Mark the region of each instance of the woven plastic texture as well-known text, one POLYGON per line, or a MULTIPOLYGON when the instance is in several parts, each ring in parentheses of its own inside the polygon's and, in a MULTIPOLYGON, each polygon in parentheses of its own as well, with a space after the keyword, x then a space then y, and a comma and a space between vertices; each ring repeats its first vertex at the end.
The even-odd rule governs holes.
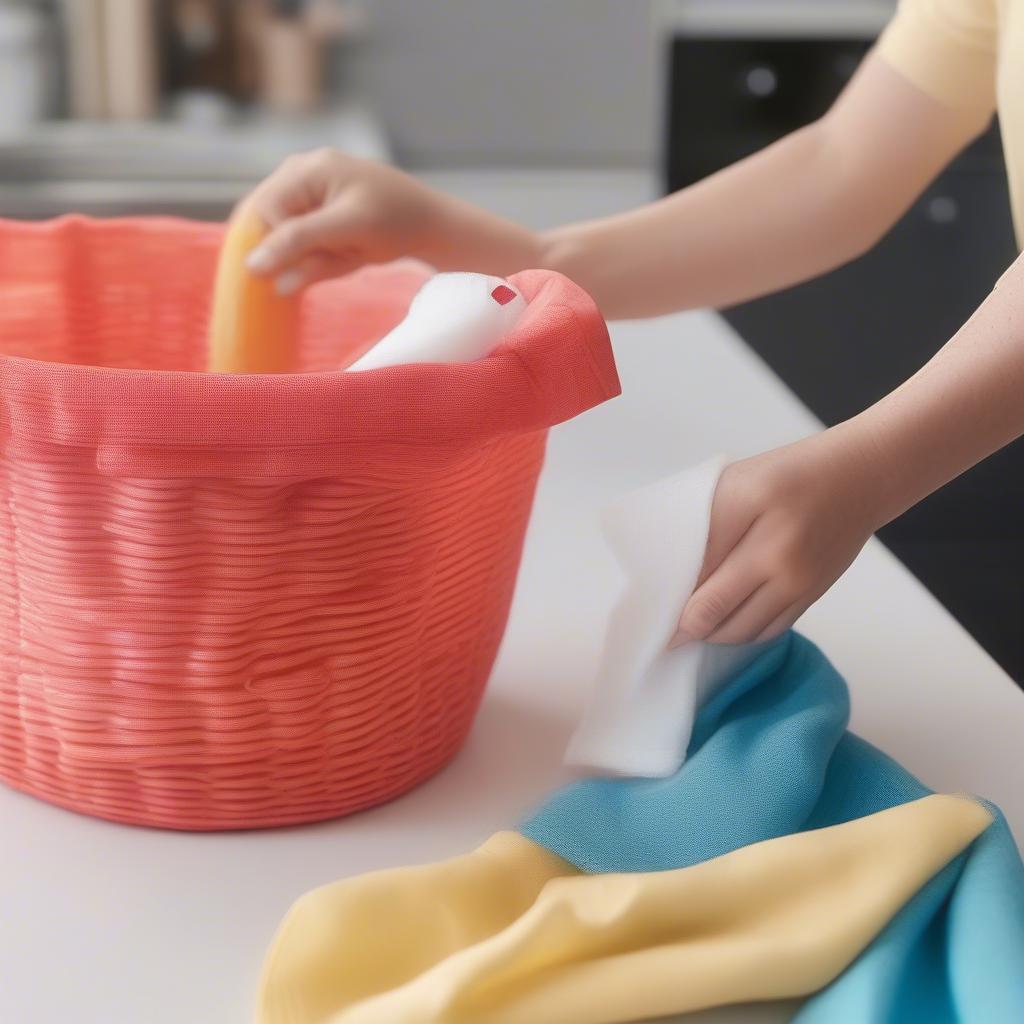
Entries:
POLYGON ((354 375, 337 372, 400 320, 427 271, 412 264, 373 269, 313 289, 304 301, 299 374, 234 376, 202 374, 211 284, 222 228, 169 219, 97 221, 76 217, 40 224, 0 223, 0 373, 3 451, 0 479, 0 773, 8 784, 64 807, 119 821, 186 829, 265 827, 340 816, 396 796, 434 773, 456 753, 469 730, 503 633, 548 428, 614 395, 618 384, 604 323, 588 296, 559 275, 530 270, 512 279, 530 303, 517 328, 490 357, 468 365, 392 367, 354 375))

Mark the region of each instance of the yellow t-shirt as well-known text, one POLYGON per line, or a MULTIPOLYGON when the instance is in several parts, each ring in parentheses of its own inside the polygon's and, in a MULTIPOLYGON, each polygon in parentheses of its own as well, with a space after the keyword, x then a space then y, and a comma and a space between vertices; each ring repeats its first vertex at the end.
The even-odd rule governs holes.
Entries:
POLYGON ((999 110, 1014 219, 1019 243, 1024 243, 1024 0, 901 0, 896 16, 883 33, 878 48, 884 60, 920 88, 951 107, 966 109, 983 121, 999 110))

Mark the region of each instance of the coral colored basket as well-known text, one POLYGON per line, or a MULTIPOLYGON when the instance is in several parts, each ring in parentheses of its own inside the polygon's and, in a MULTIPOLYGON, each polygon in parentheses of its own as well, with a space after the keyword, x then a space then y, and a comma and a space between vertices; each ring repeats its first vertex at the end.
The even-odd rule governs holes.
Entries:
POLYGON ((37 225, 0 222, 0 367, 3 399, 0 540, 0 776, 12 786, 67 808, 119 821, 184 829, 262 828, 346 814, 396 796, 431 775, 456 753, 468 732, 502 637, 548 428, 618 393, 618 383, 603 321, 588 296, 559 275, 530 270, 512 279, 529 302, 522 321, 490 357, 468 365, 396 367, 355 374, 337 372, 399 321, 427 272, 413 264, 374 269, 314 289, 304 301, 300 373, 275 376, 205 375, 207 305, 222 228, 167 219, 98 221, 75 217, 37 225))

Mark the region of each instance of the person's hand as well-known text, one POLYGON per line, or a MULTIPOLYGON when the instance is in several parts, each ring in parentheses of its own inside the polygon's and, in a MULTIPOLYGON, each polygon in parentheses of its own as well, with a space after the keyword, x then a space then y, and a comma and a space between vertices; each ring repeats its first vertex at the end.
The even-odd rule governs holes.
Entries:
POLYGON ((684 609, 672 647, 696 639, 722 643, 742 643, 769 639, 782 633, 843 574, 880 523, 879 514, 882 479, 874 454, 846 431, 838 428, 730 465, 723 471, 713 501, 708 545, 698 585, 684 609))
POLYGON ((340 276, 367 264, 383 263, 405 256, 417 257, 441 269, 466 269, 503 275, 538 264, 540 242, 532 232, 438 192, 397 169, 353 157, 331 149, 322 149, 289 158, 242 202, 258 214, 270 230, 262 244, 250 254, 247 264, 251 273, 275 278, 278 291, 286 295, 325 278, 340 276))

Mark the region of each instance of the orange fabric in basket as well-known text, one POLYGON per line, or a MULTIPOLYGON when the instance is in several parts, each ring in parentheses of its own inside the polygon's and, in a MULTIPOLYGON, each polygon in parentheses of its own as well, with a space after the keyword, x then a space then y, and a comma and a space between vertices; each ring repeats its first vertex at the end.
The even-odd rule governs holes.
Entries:
POLYGON ((281 373, 295 370, 298 330, 299 295, 278 295, 273 280, 250 274, 244 261, 265 237, 268 230, 255 212, 243 206, 229 224, 222 244, 215 280, 213 306, 210 317, 208 369, 212 372, 235 373, 281 373))
POLYGON ((75 217, 41 224, 0 223, 0 371, 3 441, 0 519, 0 776, 11 785, 63 806, 121 821, 188 829, 270 826, 336 816, 391 798, 431 775, 458 750, 470 726, 503 632, 548 428, 619 392, 604 322, 586 293, 559 275, 531 270, 514 277, 530 308, 492 356, 471 364, 398 366, 352 375, 329 369, 352 361, 400 320, 427 271, 411 263, 373 269, 313 289, 303 301, 295 375, 204 374, 209 298, 222 227, 165 219, 98 221, 75 217))

